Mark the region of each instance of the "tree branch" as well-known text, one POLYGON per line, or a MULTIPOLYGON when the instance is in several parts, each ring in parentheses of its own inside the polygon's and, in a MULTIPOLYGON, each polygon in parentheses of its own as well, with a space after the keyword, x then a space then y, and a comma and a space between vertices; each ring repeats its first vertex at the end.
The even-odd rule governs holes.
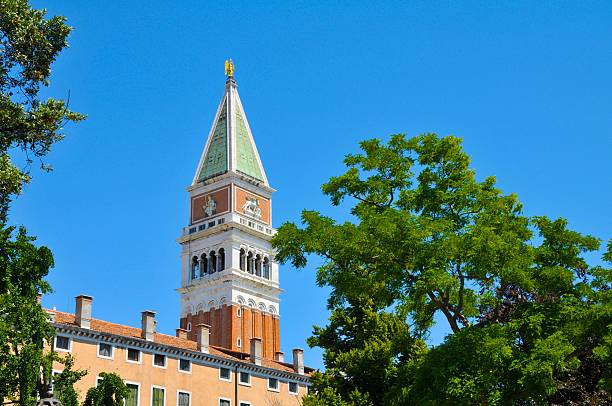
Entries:
POLYGON ((385 205, 370 201, 371 200, 366 199, 354 194, 350 194, 350 196, 364 203, 365 203, 381 208, 388 207, 385 205))
POLYGON ((460 263, 458 260, 456 267, 456 271, 459 278, 460 285, 459 288, 458 297, 458 304, 457 308, 458 312, 461 312, 463 308, 464 296, 464 289, 465 279, 462 273, 461 272, 461 268, 460 263))
POLYGON ((460 331, 460 329, 455 318, 450 312, 448 307, 444 303, 440 301, 432 291, 428 291, 427 294, 430 299, 443 313, 447 319, 451 328, 454 334, 460 331))

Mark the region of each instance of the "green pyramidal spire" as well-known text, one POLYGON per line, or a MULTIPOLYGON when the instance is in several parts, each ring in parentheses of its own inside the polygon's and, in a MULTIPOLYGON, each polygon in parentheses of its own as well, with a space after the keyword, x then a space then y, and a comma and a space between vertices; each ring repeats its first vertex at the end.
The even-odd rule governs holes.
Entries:
POLYGON ((193 183, 202 182, 228 172, 232 172, 269 186, 267 180, 239 95, 232 71, 226 82, 225 92, 220 104, 203 153, 199 163, 193 183))
POLYGON ((206 152, 200 166, 198 177, 198 182, 224 173, 228 171, 228 157, 227 116, 227 106, 223 103, 221 110, 209 138, 208 144, 206 148, 206 152))

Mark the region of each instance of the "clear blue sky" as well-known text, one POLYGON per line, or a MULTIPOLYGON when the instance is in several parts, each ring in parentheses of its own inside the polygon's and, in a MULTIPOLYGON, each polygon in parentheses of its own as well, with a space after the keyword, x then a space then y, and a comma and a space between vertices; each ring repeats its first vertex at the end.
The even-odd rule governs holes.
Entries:
MULTIPOLYGON (((37 1, 34 5, 48 8, 50 14, 64 14, 74 28, 69 47, 56 63, 49 96, 64 97, 70 92, 71 107, 90 116, 81 124, 68 126, 66 139, 55 147, 47 161, 55 167, 54 173, 37 175, 13 207, 12 222, 24 225, 55 253, 56 267, 49 278, 55 290, 43 303, 72 312, 74 296, 83 292, 94 296, 94 317, 139 326, 141 310, 157 310, 159 331, 172 333, 178 322, 179 247, 175 240, 189 219, 186 188, 191 180, 224 86, 223 62, 229 55, 234 59, 239 90, 270 182, 278 191, 274 197, 274 224, 298 220, 302 208, 316 209, 345 219, 343 212, 331 207, 318 188, 329 177, 342 172, 341 157, 356 150, 358 140, 401 132, 413 135, 427 131, 462 136, 479 176, 496 175, 503 190, 518 193, 528 213, 567 217, 574 228, 608 240, 612 235, 612 2, 388 2, 378 5, 362 2, 123 2, 37 1)), ((282 350, 305 346, 313 324, 326 323, 325 291, 314 286, 314 268, 296 272, 287 265, 281 268, 282 300, 282 350)), ((306 350, 306 363, 316 367, 323 366, 319 350, 306 350)), ((440 342, 445 328, 441 327, 432 334, 432 342, 440 342)))

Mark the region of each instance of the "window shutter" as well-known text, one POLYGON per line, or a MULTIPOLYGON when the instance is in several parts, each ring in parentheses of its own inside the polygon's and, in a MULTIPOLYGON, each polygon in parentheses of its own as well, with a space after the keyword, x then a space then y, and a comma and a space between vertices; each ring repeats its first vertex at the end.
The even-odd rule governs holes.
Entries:
POLYGON ((189 394, 187 393, 179 392, 178 406, 190 406, 189 398, 189 394))
POLYGON ((153 388, 153 403, 152 401, 153 406, 163 406, 164 404, 164 392, 162 389, 158 388, 153 388))
POLYGON ((129 384, 127 384, 128 392, 127 396, 125 400, 125 406, 137 406, 138 402, 138 386, 129 384))

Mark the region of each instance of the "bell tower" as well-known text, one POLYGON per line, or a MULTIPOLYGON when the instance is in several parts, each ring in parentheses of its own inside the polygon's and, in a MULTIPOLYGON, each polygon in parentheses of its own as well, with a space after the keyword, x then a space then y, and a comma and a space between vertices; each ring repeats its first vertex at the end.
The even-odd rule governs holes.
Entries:
POLYGON ((279 271, 270 242, 273 235, 271 197, 274 190, 269 185, 237 90, 232 60, 226 62, 226 86, 192 183, 187 189, 190 201, 189 223, 178 240, 181 246, 182 269, 180 293, 180 326, 188 331, 188 338, 196 339, 196 325, 203 324, 211 325, 210 344, 236 351, 247 352, 251 338, 261 338, 263 357, 271 359, 280 349, 279 324, 280 311, 279 302, 279 271))

